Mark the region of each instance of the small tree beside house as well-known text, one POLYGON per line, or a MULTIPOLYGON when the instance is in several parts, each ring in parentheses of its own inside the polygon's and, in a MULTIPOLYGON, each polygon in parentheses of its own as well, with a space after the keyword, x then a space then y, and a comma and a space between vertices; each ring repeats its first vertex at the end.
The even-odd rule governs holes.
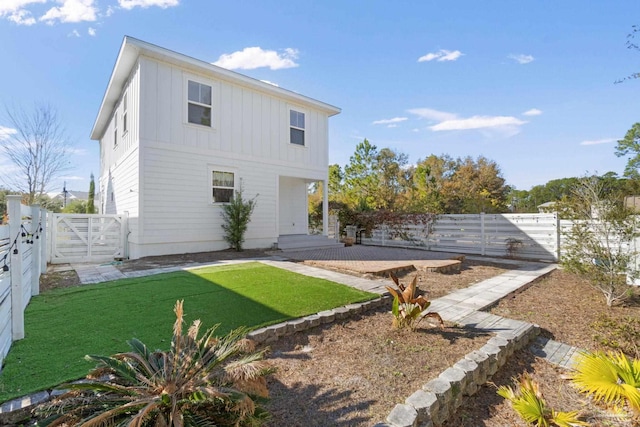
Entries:
POLYGON ((231 249, 238 251, 242 251, 242 246, 244 242, 244 237, 252 214, 255 208, 257 195, 252 199, 246 201, 243 197, 243 189, 235 191, 235 195, 230 202, 222 206, 222 215, 224 222, 221 226, 224 231, 224 239, 229 244, 231 249))
POLYGON ((592 286, 604 294, 608 307, 620 303, 631 295, 632 290, 627 281, 634 281, 640 277, 637 261, 638 252, 635 248, 635 240, 638 236, 636 215, 625 207, 613 194, 605 194, 601 183, 597 177, 589 177, 581 180, 574 189, 574 196, 568 202, 566 212, 570 214, 572 222, 570 229, 565 234, 566 240, 564 253, 562 257, 562 264, 567 270, 577 273, 587 279, 592 286))

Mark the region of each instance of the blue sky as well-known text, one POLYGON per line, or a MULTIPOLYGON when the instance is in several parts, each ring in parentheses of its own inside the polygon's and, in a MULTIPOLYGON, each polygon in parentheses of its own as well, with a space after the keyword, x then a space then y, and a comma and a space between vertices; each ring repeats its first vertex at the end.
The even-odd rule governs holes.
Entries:
MULTIPOLYGON (((622 174, 626 160, 614 156, 615 143, 640 117, 640 79, 614 85, 617 80, 640 70, 640 52, 624 46, 633 24, 640 24, 639 1, 421 1, 329 0, 324 1, 104 0, 0 0, 0 105, 50 103, 56 107, 74 143, 72 170, 64 178, 68 189, 87 191, 90 172, 99 173, 98 143, 88 138, 124 35, 132 36, 278 85, 342 108, 342 113, 330 119, 330 162, 346 165, 357 143, 366 137, 379 148, 388 147, 408 154, 411 163, 432 154, 458 157, 483 155, 497 162, 509 184, 523 190, 559 178, 611 171, 622 174)), ((0 176, 11 171, 6 161, 0 158, 0 176)), ((12 129, 0 121, 0 138, 12 129)), ((63 187, 57 181, 50 190, 63 187)))

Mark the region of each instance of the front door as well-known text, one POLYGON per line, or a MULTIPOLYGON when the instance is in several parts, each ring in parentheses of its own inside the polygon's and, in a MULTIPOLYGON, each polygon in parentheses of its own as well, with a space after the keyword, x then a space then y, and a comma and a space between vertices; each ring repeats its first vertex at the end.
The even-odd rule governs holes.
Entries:
POLYGON ((298 234, 308 234, 307 199, 307 189, 306 182, 302 179, 286 177, 280 177, 279 192, 279 235, 298 234))

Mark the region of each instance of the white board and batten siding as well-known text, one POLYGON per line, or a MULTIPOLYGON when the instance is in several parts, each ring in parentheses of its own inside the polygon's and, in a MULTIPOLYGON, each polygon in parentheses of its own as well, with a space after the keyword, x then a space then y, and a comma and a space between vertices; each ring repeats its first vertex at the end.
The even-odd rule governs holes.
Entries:
POLYGON ((305 192, 288 206, 286 213, 294 212, 295 220, 287 220, 289 232, 307 233, 306 185, 310 182, 326 180, 328 156, 328 113, 305 106, 296 105, 267 93, 244 87, 235 83, 184 70, 178 66, 142 57, 140 61, 141 84, 140 93, 142 109, 140 127, 140 201, 138 217, 143 219, 135 230, 134 215, 130 215, 131 231, 131 258, 167 253, 167 246, 176 252, 220 250, 228 247, 222 236, 221 206, 211 202, 211 171, 218 170, 233 172, 236 189, 242 187, 246 198, 257 197, 257 204, 246 234, 245 247, 270 247, 275 243, 283 225, 279 219, 284 207, 279 204, 280 191, 303 188, 305 192), (212 86, 212 128, 186 123, 187 85, 189 80, 212 86), (289 109, 305 112, 305 147, 290 143, 289 109))
MULTIPOLYGON (((295 188, 306 188, 307 183, 328 180, 328 117, 341 111, 336 107, 136 39, 125 37, 92 132, 92 139, 100 140, 102 157, 100 179, 103 200, 102 213, 128 213, 130 233, 128 239, 131 258, 172 253, 207 251, 227 248, 221 227, 220 206, 212 203, 211 172, 215 170, 234 172, 235 190, 243 188, 245 197, 253 197, 258 193, 257 206, 246 234, 245 248, 268 247, 276 243, 279 234, 280 190, 289 195, 288 186, 281 187, 282 177, 296 179, 295 188), (188 123, 188 84, 190 80, 211 87, 211 127, 188 123), (290 114, 292 110, 304 113, 304 147, 290 142, 290 114), (127 134, 122 134, 125 93, 127 97, 127 134)), ((286 221, 297 227, 306 222, 306 193, 294 202, 295 221, 286 221)))

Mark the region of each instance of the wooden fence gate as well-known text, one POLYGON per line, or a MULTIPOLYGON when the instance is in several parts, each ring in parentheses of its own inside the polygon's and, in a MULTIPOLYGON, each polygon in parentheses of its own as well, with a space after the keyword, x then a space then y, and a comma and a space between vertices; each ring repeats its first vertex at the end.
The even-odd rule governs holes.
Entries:
POLYGON ((50 214, 50 239, 49 262, 55 264, 78 262, 104 262, 127 257, 125 249, 128 230, 126 215, 72 214, 50 214))

